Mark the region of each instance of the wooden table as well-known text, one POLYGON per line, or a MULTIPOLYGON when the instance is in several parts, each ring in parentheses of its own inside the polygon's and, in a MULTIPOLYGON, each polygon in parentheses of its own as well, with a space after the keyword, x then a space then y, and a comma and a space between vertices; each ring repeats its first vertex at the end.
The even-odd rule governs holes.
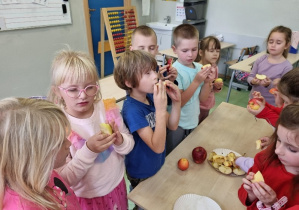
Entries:
MULTIPOLYGON (((235 44, 224 42, 220 42, 221 46, 221 49, 227 49, 226 60, 227 61, 229 56, 229 52, 230 48, 233 48, 231 47, 235 46, 235 44)), ((172 48, 168 49, 167 49, 159 51, 162 55, 163 54, 176 58, 177 58, 177 55, 174 53, 172 48)))
POLYGON ((165 163, 158 173, 152 177, 140 183, 128 196, 129 199, 144 209, 155 210, 168 210, 172 209, 176 200, 182 195, 191 193, 209 197, 218 203, 222 210, 245 209, 238 198, 237 192, 242 183, 243 176, 235 177, 224 175, 214 170, 207 161, 201 164, 195 164, 192 160, 191 153, 194 147, 201 146, 205 148, 208 153, 214 149, 219 148, 225 148, 233 150, 241 154, 246 153, 246 156, 254 157, 258 150, 255 149, 255 140, 263 136, 268 136, 272 134, 273 128, 264 120, 256 119, 244 108, 223 102, 176 148, 166 157, 165 163), (182 171, 177 168, 177 161, 183 157, 188 158, 189 162, 189 167, 186 171, 182 171))
MULTIPOLYGON (((227 95, 226 102, 230 101, 229 100, 230 95, 234 77, 235 75, 235 70, 243 71, 246 72, 250 72, 253 64, 258 58, 266 54, 266 51, 264 51, 259 53, 244 60, 230 66, 228 67, 233 70, 232 73, 229 85, 229 87, 227 95)), ((299 54, 295 54, 289 53, 287 59, 287 60, 293 65, 299 61, 299 54)))
POLYGON ((101 94, 103 99, 112 98, 112 97, 116 98, 116 102, 118 102, 122 100, 126 97, 126 91, 122 89, 119 88, 115 82, 113 75, 111 75, 99 80, 101 94))

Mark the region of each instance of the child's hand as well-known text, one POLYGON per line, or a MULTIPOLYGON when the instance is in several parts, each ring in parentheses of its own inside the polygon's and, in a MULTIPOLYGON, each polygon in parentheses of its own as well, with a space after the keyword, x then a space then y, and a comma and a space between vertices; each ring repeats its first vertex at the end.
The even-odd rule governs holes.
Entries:
POLYGON ((106 134, 99 132, 101 133, 96 134, 88 139, 86 143, 87 147, 93 152, 98 153, 102 152, 108 149, 116 140, 116 134, 114 133, 110 135, 106 134))
POLYGON ((252 183, 251 187, 254 194, 266 207, 271 207, 277 200, 277 196, 275 191, 269 186, 265 183, 263 182, 260 182, 256 183, 252 183))
POLYGON ((247 191, 248 195, 248 196, 247 200, 251 203, 257 198, 252 189, 252 184, 251 180, 255 179, 254 178, 254 174, 253 172, 249 172, 246 176, 246 177, 242 179, 244 189, 247 191))
POLYGON ((202 83, 205 79, 206 81, 206 79, 209 74, 211 70, 211 67, 205 67, 205 68, 198 72, 195 77, 194 80, 198 83, 202 83))
POLYGON ((155 85, 154 86, 154 104, 156 111, 157 112, 162 111, 166 111, 167 106, 167 102, 166 87, 163 83, 162 80, 158 80, 160 81, 155 85))
POLYGON ((260 138, 261 142, 261 149, 265 149, 271 142, 271 139, 267 136, 260 138))
POLYGON ((174 83, 167 80, 165 81, 166 83, 166 91, 169 97, 171 98, 172 102, 181 102, 181 94, 179 89, 177 85, 174 84, 174 83))
POLYGON ((253 78, 250 83, 253 85, 260 85, 261 80, 257 79, 258 78, 253 78))
POLYGON ((164 78, 163 73, 167 71, 167 66, 169 65, 164 65, 166 66, 159 66, 158 77, 159 80, 165 80, 165 76, 164 78))
MULTIPOLYGON (((172 66, 173 67, 170 67, 166 77, 164 77, 164 78, 169 80, 173 82, 176 80, 178 73, 176 68, 172 66)), ((169 66, 168 64, 167 66, 169 66)))
POLYGON ((118 146, 122 144, 123 142, 123 138, 120 132, 119 131, 118 127, 114 121, 113 122, 112 120, 111 125, 113 131, 116 135, 116 139, 114 143, 114 144, 118 146))
POLYGON ((266 79, 261 80, 260 85, 266 87, 267 87, 271 84, 272 80, 271 79, 267 77, 266 79))

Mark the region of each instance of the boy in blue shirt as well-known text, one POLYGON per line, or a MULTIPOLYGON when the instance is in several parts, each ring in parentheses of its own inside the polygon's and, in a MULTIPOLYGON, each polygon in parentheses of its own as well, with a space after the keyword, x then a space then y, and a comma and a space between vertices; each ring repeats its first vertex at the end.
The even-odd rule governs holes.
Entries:
POLYGON ((178 71, 177 82, 178 80, 178 87, 181 93, 181 115, 178 129, 174 131, 170 130, 167 134, 167 146, 166 150, 168 154, 186 137, 198 126, 198 119, 200 111, 199 107, 200 101, 206 101, 211 90, 212 86, 211 87, 212 81, 206 77, 211 73, 211 67, 207 67, 201 70, 202 65, 194 61, 198 55, 199 39, 199 32, 193 25, 187 24, 182 24, 175 28, 173 35, 174 44, 172 48, 174 52, 178 56, 178 60, 173 65, 178 71))
POLYGON ((127 97, 123 104, 122 113, 124 121, 134 138, 135 144, 133 150, 126 156, 125 161, 128 179, 129 179, 133 188, 141 181, 152 176, 157 173, 164 163, 165 159, 166 129, 176 130, 179 122, 181 105, 181 96, 178 87, 172 82, 167 80, 163 82, 158 80, 156 71, 157 63, 154 57, 150 54, 144 51, 135 50, 126 52, 120 57, 114 71, 114 78, 118 86, 128 92, 127 97), (167 111, 167 94, 172 101, 172 110, 170 114, 167 111))

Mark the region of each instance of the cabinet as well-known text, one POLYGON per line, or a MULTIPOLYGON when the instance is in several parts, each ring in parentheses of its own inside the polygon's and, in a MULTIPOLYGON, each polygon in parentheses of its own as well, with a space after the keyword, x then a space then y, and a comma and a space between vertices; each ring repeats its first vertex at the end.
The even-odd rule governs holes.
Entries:
POLYGON ((153 31, 154 30, 157 36, 157 43, 159 46, 159 51, 162 50, 168 49, 171 48, 172 44, 172 32, 174 31, 170 30, 165 30, 155 29, 154 27, 153 31))

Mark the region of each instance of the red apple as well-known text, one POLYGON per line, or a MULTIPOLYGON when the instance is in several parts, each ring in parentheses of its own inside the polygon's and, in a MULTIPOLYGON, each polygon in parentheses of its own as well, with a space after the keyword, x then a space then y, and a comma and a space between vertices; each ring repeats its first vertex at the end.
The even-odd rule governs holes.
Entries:
POLYGON ((202 147, 199 146, 199 147, 194 148, 192 152, 192 157, 194 162, 198 164, 203 163, 205 160, 207 156, 207 154, 206 150, 202 147))
POLYGON ((172 66, 172 62, 173 60, 174 59, 170 58, 167 60, 167 64, 170 66, 167 67, 167 71, 169 71, 172 66))
POLYGON ((178 164, 178 168, 183 171, 188 169, 189 165, 189 161, 185 158, 181 158, 180 160, 179 158, 178 164))
POLYGON ((258 110, 260 107, 260 105, 256 102, 258 101, 262 101, 262 99, 258 98, 253 98, 249 100, 248 104, 250 108, 254 110, 258 110))
POLYGON ((276 88, 271 88, 269 91, 269 93, 273 94, 279 90, 276 88))

